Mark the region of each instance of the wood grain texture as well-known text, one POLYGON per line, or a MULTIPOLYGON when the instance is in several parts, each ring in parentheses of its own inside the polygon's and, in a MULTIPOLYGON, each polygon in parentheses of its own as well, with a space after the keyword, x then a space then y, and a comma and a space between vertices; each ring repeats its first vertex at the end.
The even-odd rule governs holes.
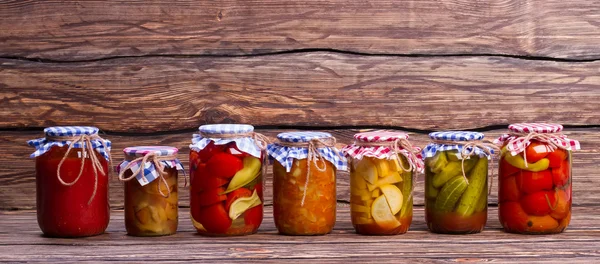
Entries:
POLYGON ((113 1, 5 1, 0 4, 0 55, 63 60, 77 60, 121 56, 132 56, 170 54, 256 54, 297 49, 334 49, 377 54, 501 54, 583 59, 599 58, 600 19, 597 15, 600 3, 595 1, 497 0, 482 2, 459 0, 392 1, 386 0, 362 1, 290 1, 280 0, 240 1, 227 0, 213 1, 113 1))
POLYGON ((130 58, 84 63, 42 63, 0 59, 0 127, 17 128, 88 123, 113 132, 135 132, 140 133, 194 129, 202 123, 245 123, 273 126, 397 126, 423 130, 461 129, 528 121, 556 122, 573 125, 600 125, 600 61, 584 63, 539 61, 490 57, 417 58, 371 57, 317 52, 313 53, 239 58, 130 58))
MULTIPOLYGON (((27 157, 34 150, 25 144, 26 140, 42 136, 42 132, 0 132, 0 161, 3 165, 0 169, 0 210, 13 209, 30 209, 35 208, 35 173, 33 160, 27 157)), ((600 148, 600 128, 594 129, 570 129, 565 132, 569 137, 580 140, 583 150, 574 153, 573 177, 574 205, 598 205, 600 189, 598 182, 599 175, 598 168, 600 148)), ((159 136, 122 136, 106 135, 105 137, 113 142, 113 153, 115 161, 121 161, 123 157, 121 150, 126 147, 137 145, 167 145, 180 147, 179 157, 187 169, 188 161, 189 145, 191 138, 191 133, 179 133, 159 136)), ((123 191, 122 184, 114 177, 111 182, 110 189, 111 207, 116 208, 123 208, 123 191)), ((338 200, 349 202, 349 174, 345 172, 338 172, 337 191, 338 200)), ((340 148, 352 142, 352 135, 359 130, 329 130, 338 140, 338 147, 340 148)), ((423 204, 424 177, 418 174, 415 187, 414 203, 418 205, 423 204)), ((266 179, 265 199, 267 204, 271 204, 272 194, 272 175, 270 166, 266 179)), ((429 140, 425 134, 411 134, 410 139, 415 146, 425 146, 429 140)), ((189 206, 189 198, 187 189, 180 190, 180 206, 189 206)), ((495 180, 489 202, 494 205, 497 201, 497 180, 495 180)), ((500 135, 505 130, 493 130, 485 132, 487 138, 492 139, 500 135)), ((285 130, 258 130, 274 140, 276 134, 285 130)), ((497 166, 490 165, 490 171, 497 172, 497 166)), ((184 179, 180 176, 180 186, 184 186, 184 179)))
POLYGON ((415 208, 413 222, 408 233, 397 236, 363 236, 355 234, 350 222, 348 205, 342 204, 338 207, 336 224, 333 233, 325 236, 303 237, 277 235, 272 216, 272 207, 266 207, 264 220, 258 234, 241 237, 210 238, 196 235, 186 210, 180 210, 179 229, 177 235, 155 238, 140 238, 125 236, 123 211, 113 211, 107 233, 99 236, 81 239, 54 239, 42 237, 36 223, 35 212, 0 212, 0 246, 0 260, 11 262, 31 261, 36 262, 65 263, 87 261, 127 261, 131 262, 154 261, 195 261, 261 263, 268 262, 297 261, 325 263, 372 262, 390 263, 407 262, 415 263, 444 262, 467 262, 534 263, 548 261, 567 261, 571 263, 593 263, 599 261, 600 233, 597 224, 600 219, 599 207, 573 207, 573 221, 566 232, 557 235, 529 236, 502 233, 496 208, 490 208, 487 227, 481 234, 463 235, 443 235, 428 233, 422 207, 415 208))

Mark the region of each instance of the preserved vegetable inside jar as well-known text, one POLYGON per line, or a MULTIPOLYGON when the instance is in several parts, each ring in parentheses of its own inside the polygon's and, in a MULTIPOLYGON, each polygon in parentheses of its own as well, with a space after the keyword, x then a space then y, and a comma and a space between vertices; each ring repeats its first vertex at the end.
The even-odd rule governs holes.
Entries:
POLYGON ((184 170, 176 156, 177 148, 161 146, 142 146, 125 148, 126 160, 119 166, 120 170, 119 178, 124 181, 125 197, 125 224, 128 235, 137 236, 157 236, 170 235, 176 233, 178 225, 178 170, 184 170))
POLYGON ((309 169, 307 159, 299 160, 295 159, 291 171, 287 173, 285 168, 278 161, 274 162, 273 169, 274 176, 273 183, 273 206, 275 223, 280 233, 294 235, 311 235, 326 234, 332 231, 336 218, 336 187, 335 170, 333 166, 330 162, 317 161, 319 167, 324 167, 325 171, 319 171, 313 164, 309 169), (308 170, 310 170, 310 177, 307 183, 307 176, 308 170))
POLYGON ((483 141, 484 136, 482 133, 462 131, 453 131, 451 132, 435 132, 430 134, 432 141, 425 149, 425 197, 426 221, 430 230, 436 233, 459 234, 477 233, 482 231, 487 221, 488 177, 488 159, 499 149, 493 144, 483 141))
POLYGON ((423 164, 420 153, 421 149, 412 146, 408 140, 408 134, 394 131, 371 131, 354 135, 355 142, 341 149, 349 157, 350 171, 350 204, 352 224, 358 234, 373 235, 395 235, 407 232, 412 221, 413 171, 423 171, 423 164))
POLYGON ((323 235, 331 232, 335 224, 336 214, 336 169, 346 170, 347 166, 344 158, 334 146, 335 140, 329 133, 313 132, 289 132, 278 134, 279 141, 275 144, 269 145, 268 152, 274 159, 273 171, 274 175, 273 184, 273 213, 276 227, 281 234, 290 235, 323 235))
POLYGON ((557 124, 538 124, 526 123, 524 124, 513 124, 509 126, 511 134, 504 135, 498 139, 498 143, 502 144, 502 154, 499 164, 499 215, 500 221, 505 231, 513 233, 530 234, 542 234, 559 233, 565 230, 569 224, 571 216, 572 193, 571 174, 572 166, 571 149, 579 149, 579 142, 567 138, 561 134, 555 134, 562 130, 562 126, 557 124))
POLYGON ((253 127, 248 125, 208 125, 200 127, 201 134, 191 146, 190 159, 191 173, 190 202, 192 221, 198 232, 203 235, 214 236, 226 236, 254 234, 258 229, 263 219, 263 178, 264 172, 263 165, 266 155, 261 147, 266 145, 264 141, 258 142, 253 131, 253 127))
POLYGON ((98 129, 93 127, 50 127, 45 129, 46 138, 32 140, 28 142, 31 146, 35 146, 37 150, 31 155, 36 158, 36 183, 37 215, 38 223, 45 236, 56 237, 82 237, 102 234, 108 226, 110 209, 108 199, 108 163, 110 147, 110 141, 102 139, 97 135, 98 129))

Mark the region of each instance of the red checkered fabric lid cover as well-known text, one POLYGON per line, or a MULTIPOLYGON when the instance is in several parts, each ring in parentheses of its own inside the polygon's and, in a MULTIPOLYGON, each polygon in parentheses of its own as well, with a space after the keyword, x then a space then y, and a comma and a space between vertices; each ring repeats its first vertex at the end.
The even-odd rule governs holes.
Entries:
MULTIPOLYGON (((395 158, 397 154, 393 151, 392 146, 396 140, 406 140, 410 137, 406 133, 394 131, 372 131, 354 134, 355 143, 350 145, 345 146, 342 150, 343 153, 348 156, 359 160, 365 157, 373 157, 379 159, 390 159, 395 158), (374 143, 389 142, 389 146, 363 146, 356 143, 367 143, 369 142, 374 143)), ((412 163, 416 170, 421 172, 425 169, 421 157, 421 149, 417 147, 413 147, 413 150, 401 149, 399 154, 404 155, 412 163)))
MULTIPOLYGON (((580 150, 580 144, 577 140, 569 139, 564 134, 556 134, 563 130, 563 126, 559 124, 545 123, 518 123, 509 125, 509 130, 515 134, 506 134, 501 136, 493 142, 501 146, 508 142, 507 148, 511 153, 511 155, 516 155, 524 151, 526 147, 530 145, 531 141, 527 139, 528 135, 533 133, 542 134, 542 135, 546 134, 549 141, 550 141, 558 146, 568 150, 580 150)), ((534 137, 533 139, 538 139, 534 137)))

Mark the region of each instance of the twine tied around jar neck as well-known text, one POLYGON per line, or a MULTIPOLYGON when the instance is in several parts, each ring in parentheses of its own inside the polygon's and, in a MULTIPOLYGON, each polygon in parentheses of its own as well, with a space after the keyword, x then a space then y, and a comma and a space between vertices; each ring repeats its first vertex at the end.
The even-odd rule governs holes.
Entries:
MULTIPOLYGON (((144 170, 146 162, 152 162, 155 167, 156 171, 158 172, 160 181, 157 185, 158 192, 164 197, 167 198, 171 195, 171 190, 164 176, 168 174, 165 170, 165 166, 160 162, 164 161, 175 160, 177 156, 173 155, 161 156, 154 152, 150 152, 143 156, 132 160, 121 170, 118 176, 120 181, 129 181, 133 179, 140 173, 145 177, 145 172, 144 170), (131 176, 126 178, 124 176, 125 172, 133 167, 137 162, 141 162, 137 170, 133 171, 131 176), (166 196, 160 187, 160 183, 163 183, 167 190, 166 196)), ((186 182, 187 184, 187 177, 186 182)))
POLYGON ((253 139, 255 146, 259 148, 262 151, 266 150, 269 143, 269 139, 264 135, 260 133, 253 132, 237 133, 226 133, 224 134, 220 133, 216 133, 200 132, 200 136, 204 138, 214 138, 225 139, 240 138, 249 137, 253 139))
POLYGON ((507 144, 513 146, 523 146, 516 152, 523 152, 523 156, 526 168, 528 168, 527 155, 525 149, 525 145, 529 143, 532 140, 536 140, 541 142, 546 143, 550 151, 554 151, 557 149, 569 150, 569 144, 568 140, 564 138, 562 134, 556 133, 545 133, 531 132, 529 133, 511 133, 511 138, 507 144), (557 141, 563 144, 556 144, 557 141))
MULTIPOLYGON (((421 152, 412 145, 408 139, 404 138, 399 138, 393 141, 375 142, 354 141, 354 145, 365 147, 389 147, 397 156, 399 160, 400 167, 403 171, 408 172, 414 171, 418 169, 417 163, 419 162, 419 158, 416 156, 421 152), (405 168, 403 163, 399 155, 403 155, 407 160, 408 164, 408 168, 405 168), (407 153, 400 152, 404 149, 407 153)), ((413 172, 411 175, 412 189, 407 199, 409 202, 412 198, 414 191, 415 183, 414 178, 416 173, 413 172)))
MULTIPOLYGON (((92 168, 94 172, 94 188, 91 196, 87 204, 90 205, 97 192, 98 182, 98 172, 105 175, 105 172, 99 159, 94 151, 92 140, 99 140, 104 148, 108 151, 108 146, 103 138, 96 134, 91 135, 83 134, 84 135, 72 136, 46 136, 47 141, 69 141, 71 142, 65 154, 57 166, 57 177, 60 183, 65 186, 72 186, 78 182, 83 173, 86 156, 89 156, 92 164, 92 168), (77 143, 81 143, 82 147, 81 160, 81 167, 78 176, 71 182, 65 182, 60 175, 60 169, 71 151, 77 143)), ((109 167, 112 163, 112 158, 109 151, 108 153, 109 161, 109 167)))
MULTIPOLYGON (((302 208, 304 205, 311 173, 310 166, 312 162, 315 168, 320 172, 325 172, 327 168, 326 160, 318 150, 318 148, 331 147, 335 147, 336 141, 335 137, 328 137, 326 138, 313 138, 308 141, 304 142, 291 142, 281 141, 276 144, 286 147, 292 147, 307 148, 308 152, 307 159, 307 173, 305 182, 304 187, 303 196, 301 202, 302 208), (321 168, 318 163, 320 160, 323 165, 321 168)), ((336 153, 339 157, 343 158, 337 151, 336 153)))
POLYGON ((461 155, 461 163, 462 175, 468 186, 469 182, 465 172, 464 165, 466 158, 475 155, 476 148, 480 149, 486 154, 492 158, 492 176, 490 182, 490 186, 488 190, 488 195, 491 194, 491 190, 493 186, 494 176, 493 172, 494 170, 494 164, 493 160, 494 156, 499 154, 500 149, 497 145, 492 142, 488 140, 480 140, 462 141, 440 140, 432 140, 432 142, 436 144, 451 145, 459 145, 463 146, 463 147, 460 153, 461 155), (492 149, 495 153, 497 154, 492 153, 492 149))

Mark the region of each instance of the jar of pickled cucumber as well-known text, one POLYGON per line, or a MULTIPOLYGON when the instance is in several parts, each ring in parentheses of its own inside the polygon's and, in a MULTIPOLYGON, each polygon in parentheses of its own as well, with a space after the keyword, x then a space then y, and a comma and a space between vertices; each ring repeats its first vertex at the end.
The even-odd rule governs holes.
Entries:
POLYGON ((269 155, 274 159, 273 172, 273 213, 276 227, 281 234, 290 235, 322 235, 330 233, 335 225, 336 215, 336 170, 347 170, 346 160, 335 147, 335 139, 331 134, 322 132, 288 132, 277 135, 278 142, 270 145, 267 150, 269 155))
POLYGON ((45 137, 28 141, 29 145, 35 147, 36 151, 30 156, 36 158, 36 181, 37 215, 38 224, 45 236, 56 237, 83 237, 103 234, 108 225, 110 211, 108 197, 108 165, 110 158, 110 152, 111 142, 98 136, 98 128, 83 126, 61 126, 44 128, 45 137))
POLYGON ((263 192, 264 184, 263 179, 266 167, 266 153, 267 139, 262 135, 254 132, 254 128, 250 125, 226 124, 204 125, 199 128, 200 133, 194 136, 190 149, 190 169, 191 173, 190 206, 192 221, 199 234, 210 236, 228 236, 254 234, 258 229, 263 219, 263 192))
POLYGON ((177 157, 178 148, 163 146, 138 146, 124 148, 125 159, 118 167, 119 179, 124 182, 125 199, 124 204, 126 230, 128 235, 137 236, 162 236, 176 233, 178 224, 178 171, 183 171, 183 167, 177 157))
POLYGON ((580 150, 580 143, 576 140, 570 139, 561 133, 563 126, 558 124, 530 123, 522 123, 509 125, 510 133, 502 136, 495 142, 502 146, 499 170, 499 218, 505 232, 525 234, 544 234, 559 233, 565 230, 569 224, 571 217, 572 191, 572 150, 580 150))
POLYGON ((354 135, 355 142, 351 145, 346 146, 342 150, 347 156, 350 169, 350 195, 351 221, 357 233, 367 235, 395 235, 407 232, 412 221, 413 173, 417 171, 423 172, 423 162, 421 158, 421 149, 412 146, 408 140, 408 134, 392 131, 373 131, 354 135))
POLYGON ((449 131, 447 132, 436 132, 428 134, 432 141, 422 152, 425 159, 425 198, 426 222, 431 231, 437 233, 458 234, 477 233, 482 231, 485 226, 487 219, 488 175, 488 161, 498 149, 492 142, 483 141, 485 135, 477 132, 457 131, 449 131))

